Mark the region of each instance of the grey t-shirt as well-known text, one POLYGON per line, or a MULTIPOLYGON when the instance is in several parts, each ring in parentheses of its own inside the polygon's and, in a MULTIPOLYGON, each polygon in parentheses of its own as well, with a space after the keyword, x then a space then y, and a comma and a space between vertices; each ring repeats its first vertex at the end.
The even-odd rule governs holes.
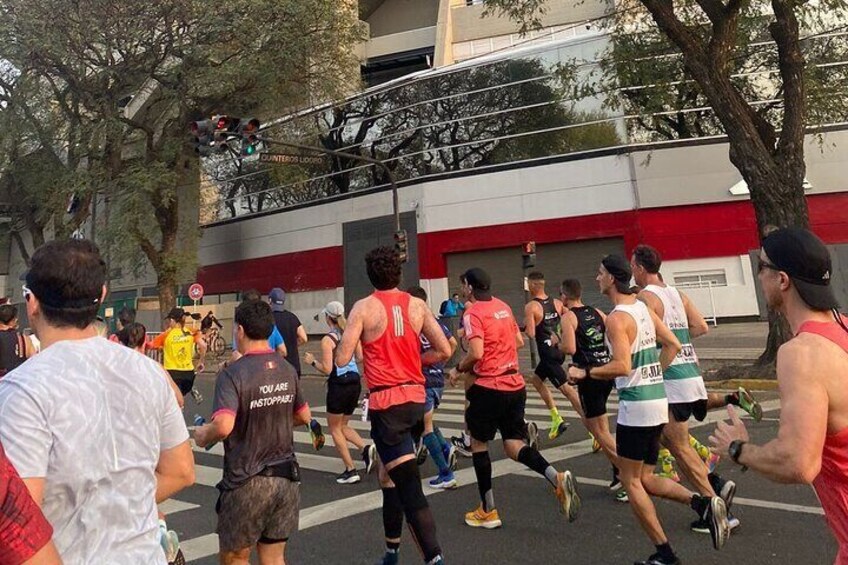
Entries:
POLYGON ((157 538, 156 482, 155 471, 161 451, 176 447, 188 439, 187 429, 164 370, 154 361, 133 350, 98 336, 89 339, 57 342, 0 379, 0 438, 9 458, 22 478, 46 478, 42 509, 54 529, 54 541, 65 563, 166 563, 157 538))
POLYGON ((213 413, 213 418, 224 412, 235 417, 235 424, 231 433, 224 442, 225 451, 222 488, 227 489, 236 488, 266 468, 295 458, 293 443, 293 415, 306 407, 295 368, 277 353, 269 352, 248 353, 221 371, 217 377, 213 413))

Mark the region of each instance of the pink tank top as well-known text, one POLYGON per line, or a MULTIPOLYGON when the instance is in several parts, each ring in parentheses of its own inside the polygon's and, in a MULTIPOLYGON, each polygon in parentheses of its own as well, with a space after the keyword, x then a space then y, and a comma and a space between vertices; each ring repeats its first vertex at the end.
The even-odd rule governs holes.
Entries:
MULTIPOLYGON (((848 427, 826 437, 822 455, 821 470, 813 484, 821 503, 828 523, 834 533, 839 544, 839 551, 835 565, 848 565, 848 427)), ((848 333, 836 323, 807 322, 800 327, 799 333, 810 333, 822 336, 839 346, 848 354, 848 333)), ((848 318, 843 317, 843 321, 848 325, 848 318)))

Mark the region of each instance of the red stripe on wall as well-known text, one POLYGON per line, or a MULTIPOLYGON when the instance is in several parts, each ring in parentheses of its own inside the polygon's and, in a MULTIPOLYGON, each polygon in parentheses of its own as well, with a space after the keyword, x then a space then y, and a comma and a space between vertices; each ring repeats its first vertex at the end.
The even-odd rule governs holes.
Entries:
POLYGON ((199 270, 198 279, 207 294, 218 294, 245 290, 253 288, 265 293, 274 287, 281 287, 290 292, 299 292, 335 288, 343 286, 343 248, 339 246, 325 248, 211 265, 203 267, 199 270))
MULTIPOLYGON (((519 246, 527 240, 541 244, 622 236, 628 253, 640 242, 656 246, 666 260, 692 259, 741 255, 758 246, 756 222, 750 201, 679 206, 489 226, 418 234, 419 272, 422 280, 447 277, 447 254, 461 252, 519 246)), ((336 288, 344 285, 344 260, 342 247, 326 248, 208 266, 199 271, 199 279, 208 293, 220 293, 253 288, 266 292, 274 286, 280 286, 291 292, 336 288)), ((807 197, 812 228, 826 243, 848 243, 848 192, 807 197)))

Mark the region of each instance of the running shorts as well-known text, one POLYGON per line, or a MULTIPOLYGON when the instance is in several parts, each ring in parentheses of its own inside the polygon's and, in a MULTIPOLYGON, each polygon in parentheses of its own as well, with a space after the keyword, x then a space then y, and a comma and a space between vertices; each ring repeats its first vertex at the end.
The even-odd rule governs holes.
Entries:
POLYGON ((427 387, 425 390, 426 397, 425 402, 425 411, 436 410, 440 404, 443 395, 444 387, 427 387))
POLYGON ((607 414, 607 401, 614 387, 614 380, 605 380, 595 379, 590 377, 578 381, 577 388, 581 404, 586 418, 593 418, 602 416, 607 414))
POLYGON ((171 377, 177 385, 183 396, 189 394, 193 388, 196 376, 195 371, 175 370, 167 370, 171 377))
POLYGON ((219 537, 220 550, 229 552, 236 551, 262 543, 272 544, 285 541, 298 529, 300 500, 300 484, 283 477, 254 476, 238 488, 221 492, 217 503, 218 522, 216 532, 219 537))
POLYGON ((405 455, 413 455, 415 451, 415 444, 413 436, 415 429, 423 429, 423 419, 425 412, 425 404, 409 402, 403 404, 395 405, 383 410, 369 410, 371 425, 371 437, 381 460, 385 465, 405 455))
POLYGON ((652 466, 656 464, 659 458, 660 438, 664 425, 641 427, 616 424, 616 448, 618 456, 631 460, 639 461, 652 466))
POLYGON ((687 422, 693 415, 697 421, 703 421, 707 413, 707 399, 700 399, 695 401, 683 403, 669 403, 669 411, 676 422, 687 422))
POLYGON ((515 391, 500 391, 474 384, 466 392, 466 398, 469 402, 466 412, 466 422, 472 438, 482 442, 492 441, 499 430, 503 440, 527 440, 526 425, 524 420, 526 400, 526 389, 515 391))
POLYGON ((567 377, 564 369, 561 363, 555 360, 542 358, 535 369, 535 373, 542 381, 549 380, 554 387, 559 388, 567 382, 567 377))
POLYGON ((361 391, 361 385, 360 380, 351 378, 350 382, 340 382, 333 380, 328 381, 326 400, 327 412, 330 414, 351 416, 358 405, 361 391))

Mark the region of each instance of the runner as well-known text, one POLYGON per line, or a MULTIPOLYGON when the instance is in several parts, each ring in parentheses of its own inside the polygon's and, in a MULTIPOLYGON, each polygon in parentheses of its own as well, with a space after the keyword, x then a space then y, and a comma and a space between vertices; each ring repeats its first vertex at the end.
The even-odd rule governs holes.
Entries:
POLYGON ((193 394, 196 402, 200 403, 203 398, 194 392, 194 382, 196 377, 195 366, 193 360, 195 343, 198 347, 199 358, 196 371, 201 373, 204 369, 204 361, 207 348, 201 334, 185 328, 185 321, 189 314, 181 308, 176 307, 171 309, 166 319, 169 324, 168 329, 159 335, 149 344, 152 349, 163 349, 163 365, 179 388, 183 395, 193 394))
MULTIPOLYGON (((706 334, 708 327, 703 317, 688 296, 660 280, 661 257, 656 249, 647 245, 639 245, 635 249, 630 262, 636 284, 643 290, 637 295, 664 323, 675 335, 682 344, 682 348, 673 361, 664 371, 664 382, 669 405, 669 422, 663 430, 662 443, 668 448, 687 480, 703 496, 715 496, 718 492, 725 501, 729 511, 736 489, 735 482, 723 479, 714 473, 711 481, 708 468, 690 443, 688 419, 692 417, 699 421, 703 421, 709 408, 708 397, 691 338, 706 334)), ((708 524, 701 520, 696 520, 691 525, 692 530, 701 533, 709 533, 708 524)), ((721 398, 721 406, 728 404, 724 396, 714 395, 721 398)), ((734 517, 734 526, 739 524, 734 517)))
POLYGON ((382 564, 389 565, 398 563, 400 540, 404 514, 414 539, 427 564, 443 563, 442 551, 437 540, 435 521, 422 489, 412 432, 424 419, 426 396, 422 366, 447 361, 451 347, 425 302, 397 289, 401 281, 402 263, 392 247, 378 247, 365 256, 367 276, 376 290, 373 294, 356 302, 336 354, 336 365, 345 366, 353 357, 358 342, 362 342, 366 382, 369 389, 369 413, 372 427, 371 434, 381 460, 378 470, 383 494, 383 521, 387 545, 382 564), (430 342, 433 349, 421 356, 419 336, 422 332, 430 342))
POLYGON ((548 380, 568 398, 578 415, 583 418, 583 410, 576 390, 566 383, 566 376, 562 365, 565 360, 565 354, 562 349, 563 330, 562 325, 563 303, 556 299, 546 295, 544 275, 539 271, 530 272, 527 278, 531 301, 525 305, 525 332, 531 339, 535 339, 539 356, 539 361, 531 378, 531 382, 542 398, 550 412, 551 418, 551 426, 548 438, 554 440, 569 427, 559 413, 551 393, 543 381, 548 380))
POLYGON ((682 345, 655 313, 638 300, 628 285, 632 274, 629 262, 621 256, 609 255, 603 259, 597 277, 601 292, 608 296, 616 307, 606 320, 606 341, 612 355, 612 361, 599 367, 569 368, 569 377, 575 380, 590 378, 607 380, 615 379, 619 395, 619 407, 616 432, 616 450, 621 479, 638 521, 656 547, 656 552, 640 564, 647 565, 680 564, 668 541, 649 495, 658 496, 689 505, 709 525, 713 546, 720 550, 729 535, 724 501, 717 496, 707 497, 692 493, 679 484, 652 473, 657 461, 663 427, 668 421, 668 407, 663 379, 663 369, 671 365, 682 345), (658 342, 662 347, 658 353, 658 342))
POLYGON ((107 291, 105 263, 92 241, 71 239, 50 241, 34 252, 23 291, 29 322, 42 339, 43 351, 0 381, 0 439, 8 456, 54 529, 53 540, 65 563, 165 563, 165 557, 157 540, 157 515, 155 505, 194 483, 194 461, 183 417, 157 363, 122 346, 97 337, 93 323, 107 291))
POLYGON ((366 474, 370 473, 376 462, 376 449, 373 444, 366 445, 358 433, 348 425, 351 416, 358 405, 361 392, 360 376, 356 361, 362 359, 361 347, 357 346, 355 357, 346 366, 340 367, 334 364, 333 355, 342 337, 346 323, 343 306, 340 302, 334 301, 327 304, 319 315, 323 316, 330 330, 321 340, 321 361, 317 360, 309 351, 305 353, 304 360, 321 373, 328 376, 326 401, 329 428, 335 444, 345 466, 345 471, 335 478, 338 484, 350 484, 359 482, 361 478, 354 465, 347 445, 348 441, 360 450, 366 474))
POLYGON ((799 228, 780 228, 764 238, 758 259, 758 279, 769 308, 785 316, 795 337, 779 348, 777 360, 777 374, 780 396, 780 422, 777 438, 762 446, 749 441, 748 432, 732 407, 727 408, 732 423, 721 422, 709 440, 715 452, 776 482, 813 484, 829 524, 839 544, 836 565, 848 565, 848 415, 848 318, 838 313, 838 305, 830 282, 833 271, 829 251, 819 238, 808 230, 799 228))
POLYGON ((35 348, 29 338, 21 333, 18 329, 18 321, 17 308, 9 304, 2 304, 0 308, 0 378, 22 364, 35 354, 35 348))
POLYGON ((0 444, 0 563, 12 565, 24 564, 43 565, 61 565, 61 559, 51 539, 53 530, 12 465, 6 457, 5 452, 0 444))
MULTIPOLYGON (((564 317, 569 327, 574 328, 575 340, 575 351, 572 357, 572 362, 577 368, 584 369, 604 365, 610 362, 610 355, 605 340, 605 325, 606 315, 598 309, 582 304, 582 286, 579 280, 567 279, 562 282, 561 293, 566 308, 564 317)), ((579 397, 584 413, 584 422, 590 433, 612 464, 613 477, 608 489, 623 492, 616 465, 617 457, 615 449, 615 441, 610 432, 607 414, 607 402, 614 385, 613 380, 582 379, 577 385, 579 397)))
POLYGON ((286 292, 280 288, 273 288, 268 295, 275 321, 275 329, 280 336, 286 347, 286 353, 283 354, 294 367, 299 377, 302 375, 299 352, 299 347, 306 345, 308 338, 305 329, 296 315, 285 308, 286 298, 286 292))
MULTIPOLYGON (((268 339, 269 348, 284 357, 288 357, 288 352, 285 341, 275 325, 271 334, 268 339)), ((241 354, 238 349, 236 337, 236 330, 234 326, 232 336, 232 352, 230 360, 224 363, 224 367, 240 358, 241 354)), ((242 301, 262 301, 262 296, 256 289, 250 289, 242 292, 242 301)))
POLYGON ((293 367, 267 346, 274 323, 270 305, 260 300, 242 301, 235 311, 237 345, 243 356, 217 375, 212 421, 195 429, 195 441, 200 448, 223 440, 225 454, 222 480, 219 484, 217 532, 221 564, 249 563, 251 549, 256 548, 260 565, 284 564, 286 542, 298 528, 300 500, 300 471, 293 448, 293 430, 296 425, 308 425, 312 418, 293 367))
POLYGON ((495 505, 492 490, 492 466, 487 445, 500 431, 506 455, 545 477, 553 487, 560 511, 567 516, 569 522, 576 520, 580 507, 580 500, 570 471, 559 472, 535 449, 527 445, 527 433, 524 415, 526 400, 525 380, 518 370, 518 348, 523 347, 524 341, 509 306, 491 295, 491 279, 483 269, 473 268, 462 275, 460 282, 471 297, 471 304, 465 311, 463 323, 469 343, 468 352, 456 367, 450 371, 450 382, 455 387, 462 374, 465 381, 471 383, 465 394, 469 402, 466 412, 466 419, 472 438, 473 461, 481 502, 479 508, 464 515, 468 526, 490 529, 501 527, 502 523, 495 505))
MULTIPOLYGON (((430 487, 436 489, 449 489, 456 488, 457 484, 453 472, 456 468, 456 449, 446 441, 438 427, 433 424, 434 413, 440 404, 444 388, 444 362, 428 365, 422 363, 425 380, 426 403, 424 416, 422 440, 438 469, 438 475, 429 481, 430 487)), ((449 343, 452 357, 458 345, 456 340, 451 334, 450 330, 441 322, 437 322, 449 343)), ((421 286, 413 286, 408 289, 410 295, 427 303, 427 293, 421 286)), ((422 333, 419 337, 421 344, 420 350, 423 359, 432 348, 428 339, 422 333)))

